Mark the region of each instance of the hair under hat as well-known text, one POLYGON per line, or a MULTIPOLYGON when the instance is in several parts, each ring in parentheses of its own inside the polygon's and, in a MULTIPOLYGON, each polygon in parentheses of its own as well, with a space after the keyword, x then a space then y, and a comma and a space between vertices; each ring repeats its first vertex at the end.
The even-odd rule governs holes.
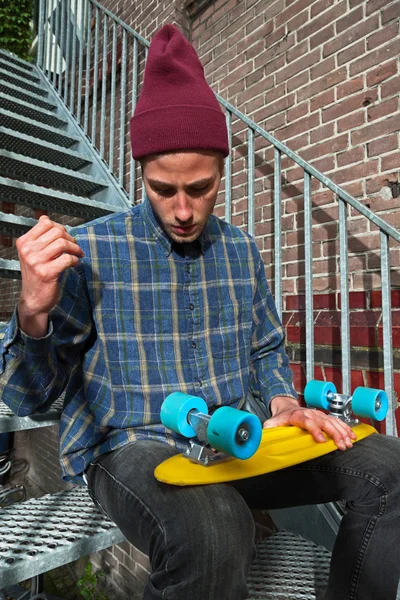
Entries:
POLYGON ((140 159, 149 155, 174 151, 196 149, 220 151, 225 158, 229 153, 229 149, 225 117, 212 90, 205 80, 203 67, 193 47, 176 27, 168 24, 164 26, 154 35, 149 49, 142 90, 133 116, 130 123, 130 133, 133 159, 140 159))

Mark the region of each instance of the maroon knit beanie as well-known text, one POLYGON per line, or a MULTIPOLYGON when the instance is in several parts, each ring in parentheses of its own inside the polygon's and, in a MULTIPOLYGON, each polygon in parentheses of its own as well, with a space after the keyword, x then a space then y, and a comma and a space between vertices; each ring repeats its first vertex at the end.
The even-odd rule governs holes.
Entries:
POLYGON ((133 116, 130 123, 130 133, 133 159, 139 159, 148 155, 181 150, 200 149, 219 150, 225 158, 229 152, 225 117, 213 92, 205 80, 203 67, 193 47, 176 27, 168 24, 162 27, 154 36, 150 45, 145 72, 143 87, 133 116))

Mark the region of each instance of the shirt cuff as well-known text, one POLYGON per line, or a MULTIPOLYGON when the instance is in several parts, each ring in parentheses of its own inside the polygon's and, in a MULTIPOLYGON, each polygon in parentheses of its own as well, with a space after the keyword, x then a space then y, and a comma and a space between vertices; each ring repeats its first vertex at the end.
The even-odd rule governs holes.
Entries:
POLYGON ((27 355, 38 356, 44 355, 48 352, 51 345, 51 340, 53 332, 53 326, 50 318, 46 336, 39 338, 34 338, 25 333, 20 327, 18 318, 17 307, 14 310, 12 317, 7 327, 3 341, 3 346, 5 350, 12 346, 19 352, 27 355))

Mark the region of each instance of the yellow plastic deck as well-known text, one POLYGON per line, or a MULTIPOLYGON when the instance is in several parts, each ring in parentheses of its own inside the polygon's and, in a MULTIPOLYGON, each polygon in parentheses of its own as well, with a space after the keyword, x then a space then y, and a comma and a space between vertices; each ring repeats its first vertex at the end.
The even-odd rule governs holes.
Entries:
MULTIPOLYGON (((225 462, 205 466, 191 462, 181 454, 166 460, 157 467, 154 473, 158 481, 178 486, 199 485, 226 482, 243 479, 286 468, 337 450, 336 446, 331 438, 325 434, 326 443, 317 443, 309 432, 296 427, 285 426, 269 429, 263 429, 261 443, 256 453, 250 458, 246 460, 233 459, 225 462)), ((352 427, 357 436, 356 442, 368 436, 377 432, 373 427, 365 424, 360 424, 352 427)))

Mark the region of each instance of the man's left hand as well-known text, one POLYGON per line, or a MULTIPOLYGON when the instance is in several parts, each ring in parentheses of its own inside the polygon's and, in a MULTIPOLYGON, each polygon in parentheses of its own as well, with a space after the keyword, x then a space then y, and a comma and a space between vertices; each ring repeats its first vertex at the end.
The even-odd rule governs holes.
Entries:
POLYGON ((323 432, 327 433, 333 440, 337 447, 341 450, 345 450, 352 447, 352 440, 356 440, 356 435, 348 425, 339 419, 328 415, 318 410, 300 407, 295 399, 287 397, 274 397, 271 403, 271 407, 272 417, 263 423, 263 428, 268 428, 291 425, 299 427, 308 431, 312 434, 314 440, 321 443, 326 441, 323 432))

